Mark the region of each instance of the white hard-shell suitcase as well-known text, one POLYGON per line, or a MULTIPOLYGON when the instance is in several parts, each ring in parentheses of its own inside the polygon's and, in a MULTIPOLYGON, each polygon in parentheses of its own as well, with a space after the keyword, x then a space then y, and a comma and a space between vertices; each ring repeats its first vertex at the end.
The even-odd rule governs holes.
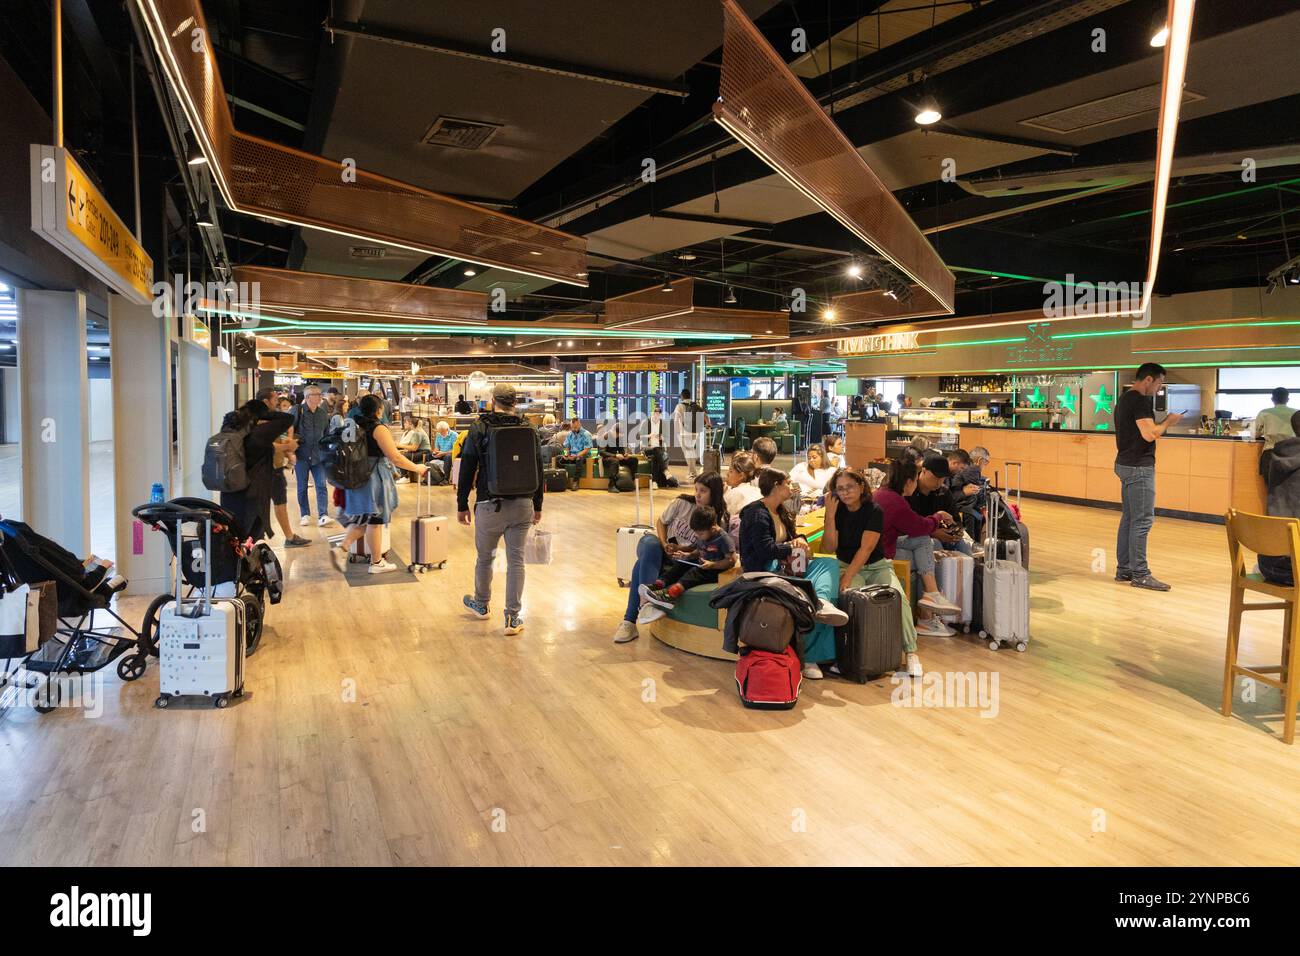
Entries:
MULTIPOLYGON (((986 549, 983 573, 983 606, 981 638, 988 639, 990 649, 997 650, 1004 644, 1014 645, 1018 651, 1025 652, 1029 638, 1029 574, 1018 561, 996 558, 996 549, 986 549)), ((996 526, 990 536, 996 539, 996 526)), ((990 508, 990 515, 995 514, 996 509, 990 508)), ((990 496, 996 496, 996 492, 990 490, 990 496)))
POLYGON ((943 596, 961 608, 960 613, 947 613, 939 615, 946 623, 961 625, 964 631, 969 631, 973 613, 974 559, 969 555, 956 551, 939 550, 934 553, 936 579, 943 596))
POLYGON ((430 471, 417 484, 417 515, 411 522, 411 559, 408 571, 425 571, 436 565, 441 569, 447 563, 449 551, 449 522, 446 516, 433 514, 432 485, 427 479, 431 477, 430 471), (420 487, 428 488, 427 495, 421 495, 420 487))
MULTIPOLYGON (((364 535, 349 545, 348 563, 369 563, 371 558, 367 546, 367 539, 364 535)), ((391 539, 390 526, 382 525, 381 540, 382 556, 386 556, 391 550, 391 539)), ((346 532, 341 536, 339 536, 339 540, 346 536, 346 532)))
POLYGON ((626 586, 631 579, 637 556, 638 545, 643 537, 648 534, 655 534, 654 519, 653 486, 649 491, 649 524, 641 524, 639 494, 640 484, 637 480, 634 484, 636 511, 636 521, 634 525, 616 528, 616 577, 620 586, 626 586))
MULTIPOLYGON (((248 635, 248 601, 245 597, 217 598, 213 596, 210 562, 205 561, 205 584, 198 596, 184 600, 180 564, 177 560, 174 599, 159 611, 158 644, 160 692, 154 706, 164 709, 174 697, 201 696, 211 699, 217 708, 227 707, 231 697, 243 696, 245 663, 248 635)), ((211 521, 204 515, 205 554, 211 554, 211 521)), ((181 554, 183 516, 178 516, 176 553, 181 554)))

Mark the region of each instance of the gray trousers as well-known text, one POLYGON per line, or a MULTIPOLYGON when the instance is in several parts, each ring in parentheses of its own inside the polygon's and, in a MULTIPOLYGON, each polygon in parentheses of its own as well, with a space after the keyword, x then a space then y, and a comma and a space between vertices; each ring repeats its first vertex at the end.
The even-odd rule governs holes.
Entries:
POLYGON ((490 602, 493 576, 493 552, 504 535, 507 561, 506 613, 513 615, 520 611, 525 575, 524 544, 533 519, 533 505, 531 497, 477 502, 474 509, 475 540, 477 555, 475 570, 475 600, 485 605, 490 602))

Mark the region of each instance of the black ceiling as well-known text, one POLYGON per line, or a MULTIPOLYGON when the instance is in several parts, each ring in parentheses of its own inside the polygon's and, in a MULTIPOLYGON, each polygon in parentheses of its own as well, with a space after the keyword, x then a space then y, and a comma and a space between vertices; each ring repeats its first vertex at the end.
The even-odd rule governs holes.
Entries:
MULTIPOLYGON (((866 252, 846 230, 808 205, 708 118, 717 91, 721 17, 712 0, 653 0, 624 6, 596 0, 435 0, 203 0, 238 126, 258 135, 332 156, 358 154, 367 168, 433 188, 495 203, 513 213, 589 237, 593 286, 587 292, 494 271, 467 280, 458 262, 393 251, 380 263, 349 258, 349 243, 224 213, 223 228, 232 262, 302 267, 477 289, 503 281, 512 294, 512 318, 534 316, 658 282, 663 273, 698 276, 719 302, 730 283, 743 307, 772 308, 795 285, 820 298, 847 288, 845 261, 866 252), (616 71, 682 89, 682 97, 548 75, 327 31, 328 18, 444 44, 471 43, 501 25, 511 55, 567 62, 579 71, 616 71), (423 145, 419 139, 438 115, 500 123, 503 130, 478 152, 423 145), (643 159, 653 157, 660 173, 652 186, 639 181, 643 159)), ((957 275, 959 312, 1008 311, 1041 303, 1041 280, 1066 276, 1136 281, 1145 270, 1155 144, 1153 111, 1064 133, 1046 129, 1035 117, 1159 84, 1161 57, 1147 44, 1163 0, 990 0, 961 4, 920 0, 753 0, 745 5, 776 49, 788 49, 791 30, 802 29, 820 58, 828 35, 839 34, 834 62, 800 66, 812 91, 891 187, 957 275), (945 119, 927 134, 911 118, 923 92, 937 98, 945 119), (846 36, 878 31, 893 42, 857 44, 862 56, 845 58, 846 36), (1116 177, 1115 188, 1074 196, 1086 182, 1050 183, 1063 175, 1098 184, 1116 177), (942 181, 943 159, 956 158, 958 182, 942 181), (1093 51, 1098 29, 1106 35, 1106 52, 1093 51)), ((1300 248, 1289 240, 1300 221, 1300 74, 1293 66, 1300 39, 1300 10, 1293 0, 1198 3, 1158 292, 1253 285, 1300 248), (1258 160, 1253 180, 1242 179, 1245 158, 1258 160)), ((120 3, 65 0, 71 51, 69 140, 112 187, 122 185, 121 89, 130 24, 120 3)), ((47 93, 49 0, 8 0, 16 28, 0 35, 0 51, 43 102, 47 93)), ((161 177, 176 178, 163 138, 146 133, 146 150, 161 177)))

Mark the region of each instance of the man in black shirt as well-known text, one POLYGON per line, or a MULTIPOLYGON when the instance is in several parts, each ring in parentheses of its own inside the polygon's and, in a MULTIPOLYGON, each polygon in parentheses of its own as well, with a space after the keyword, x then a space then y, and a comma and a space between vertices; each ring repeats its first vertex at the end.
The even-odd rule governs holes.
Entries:
POLYGON ((1117 564, 1115 581, 1150 590, 1169 591, 1171 586, 1152 576, 1147 560, 1147 538, 1154 519, 1155 495, 1155 442, 1182 418, 1180 413, 1172 412, 1158 425, 1154 420, 1153 398, 1164 385, 1166 370, 1158 363, 1146 363, 1138 368, 1132 386, 1119 398, 1113 414, 1117 448, 1114 470, 1121 482, 1122 515, 1118 531, 1116 552, 1117 564))
MULTIPOLYGON (((958 510, 948 485, 951 474, 949 463, 941 454, 935 453, 926 457, 919 467, 916 490, 907 500, 913 511, 926 518, 942 511, 949 515, 956 515, 958 510)), ((949 530, 940 527, 931 535, 942 549, 957 550, 969 554, 971 549, 969 544, 965 542, 960 527, 949 530)))

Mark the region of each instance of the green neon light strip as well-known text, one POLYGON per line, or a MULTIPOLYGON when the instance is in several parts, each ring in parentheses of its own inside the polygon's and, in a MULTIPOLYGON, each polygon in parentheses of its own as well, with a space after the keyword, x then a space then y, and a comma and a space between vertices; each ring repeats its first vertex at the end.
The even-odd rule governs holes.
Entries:
MULTIPOLYGON (((415 336, 427 334, 436 335, 456 334, 465 335, 482 335, 487 334, 516 336, 594 338, 618 338, 633 339, 654 338, 726 341, 749 339, 750 335, 709 332, 657 332, 649 335, 644 331, 571 329, 541 325, 537 329, 487 326, 420 325, 416 326, 361 322, 341 322, 321 323, 275 316, 266 316, 248 313, 208 312, 214 314, 244 318, 253 318, 259 321, 257 328, 275 331, 288 329, 328 334, 330 330, 369 331, 415 336)), ((240 329, 236 325, 231 331, 240 329)))
POLYGON ((1065 333, 1050 336, 1051 339, 1072 339, 1186 331, 1196 331, 1222 328, 1300 326, 1300 320, 1278 320, 1276 321, 1250 322, 1225 322, 1202 325, 1191 325, 1164 327, 1130 328, 1117 330, 1065 333))
MULTIPOLYGON (((1288 366, 1300 366, 1300 360, 1254 360, 1256 361, 1224 362, 1160 363, 1167 368, 1257 367, 1288 366)), ((975 370, 962 374, 1025 373, 1040 374, 1044 373, 1070 371, 1098 371, 1097 363, 1083 366, 1024 366, 975 370)), ((931 373, 909 370, 893 374, 917 376, 931 373)), ((955 373, 945 372, 932 373, 939 375, 947 375, 955 373)), ((876 378, 885 377, 884 373, 877 373, 876 378)))
POLYGON ((962 272, 995 277, 1035 282, 1048 282, 1057 283, 1063 286, 1073 287, 1082 284, 1085 280, 1081 280, 1077 282, 1068 282, 1063 279, 1052 279, 1041 277, 1016 274, 965 267, 948 266, 949 271, 962 272))
MULTIPOLYGON (((1269 189, 1279 188, 1300 183, 1300 178, 1295 178, 1276 183, 1258 185, 1179 202, 1167 204, 1166 210, 1189 206, 1269 189)), ((1152 210, 1149 208, 1090 221, 1101 222, 1126 219, 1150 214, 1152 210)))
POLYGON ((935 348, 960 347, 981 345, 1023 343, 1027 339, 1023 336, 1019 337, 1001 338, 978 340, 960 341, 945 343, 935 343, 929 348, 935 348))

